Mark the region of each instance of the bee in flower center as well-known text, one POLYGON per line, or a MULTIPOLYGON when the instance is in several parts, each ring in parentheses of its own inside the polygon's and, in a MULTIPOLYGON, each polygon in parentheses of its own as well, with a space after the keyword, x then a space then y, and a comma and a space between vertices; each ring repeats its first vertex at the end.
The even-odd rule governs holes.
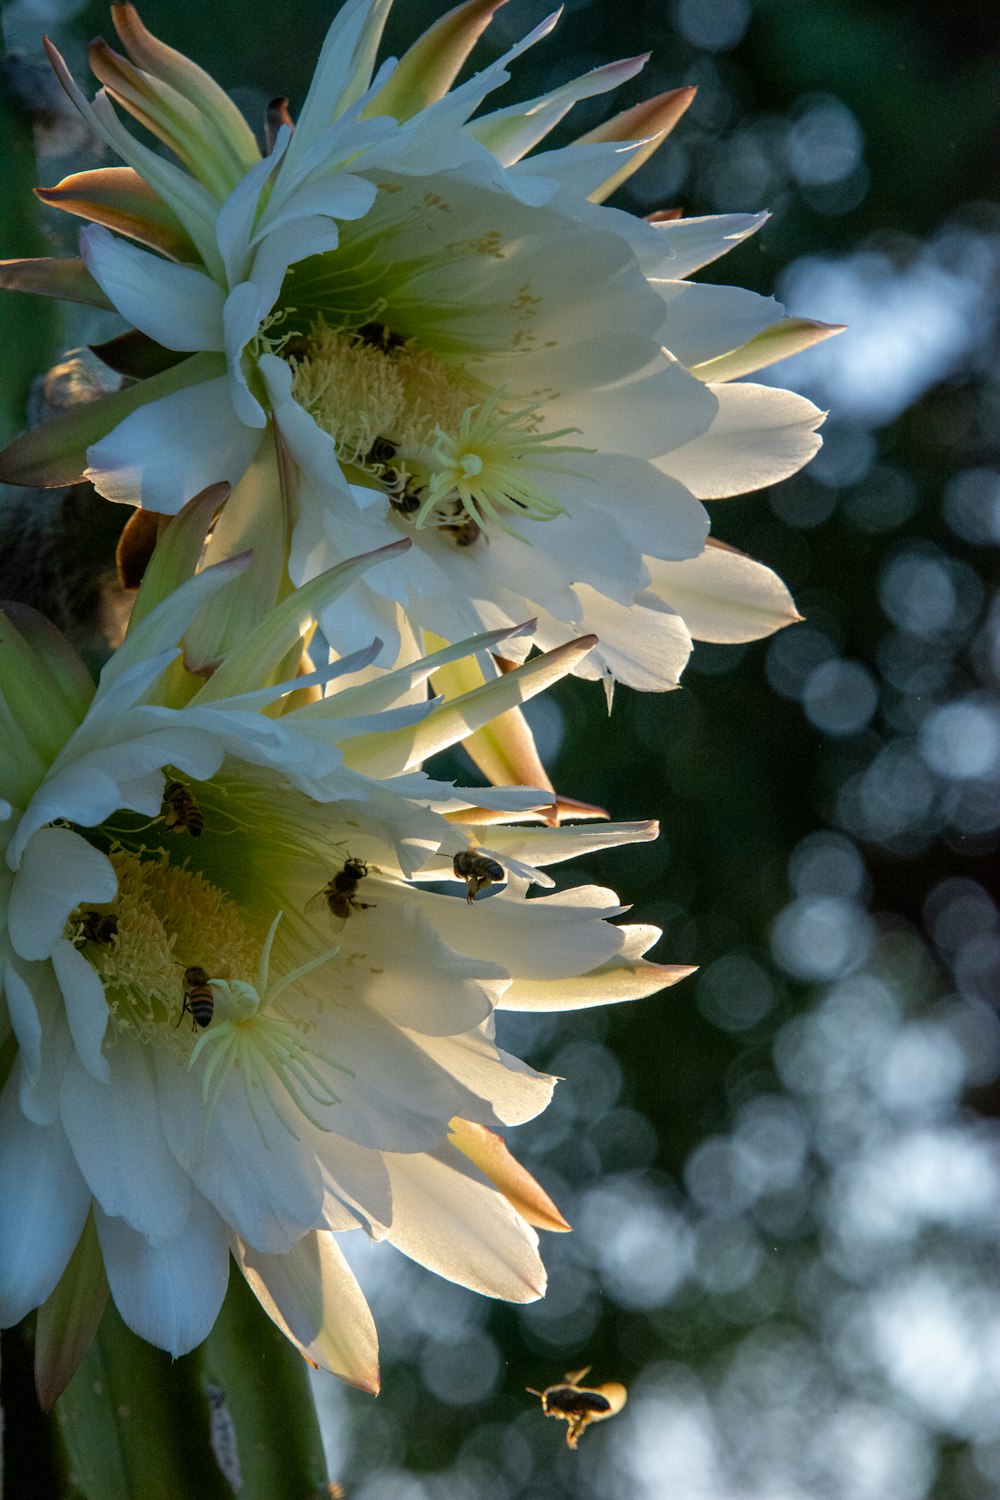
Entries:
POLYGON ((81 947, 89 942, 105 945, 111 944, 116 938, 118 933, 118 916, 112 912, 101 912, 91 909, 80 911, 77 923, 77 930, 72 940, 75 946, 81 947))

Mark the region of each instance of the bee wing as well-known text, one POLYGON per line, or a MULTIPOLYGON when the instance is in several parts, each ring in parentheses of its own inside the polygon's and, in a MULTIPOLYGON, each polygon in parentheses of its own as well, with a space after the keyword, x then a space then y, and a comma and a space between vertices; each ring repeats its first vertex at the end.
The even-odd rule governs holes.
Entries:
POLYGON ((590 1420, 595 1421, 604 1420, 620 1411, 627 1402, 627 1389, 619 1382, 609 1382, 594 1388, 598 1394, 604 1397, 609 1403, 609 1410, 601 1412, 591 1413, 590 1420))
POLYGON ((320 911, 328 907, 328 888, 325 886, 307 900, 303 909, 305 914, 312 914, 320 911))

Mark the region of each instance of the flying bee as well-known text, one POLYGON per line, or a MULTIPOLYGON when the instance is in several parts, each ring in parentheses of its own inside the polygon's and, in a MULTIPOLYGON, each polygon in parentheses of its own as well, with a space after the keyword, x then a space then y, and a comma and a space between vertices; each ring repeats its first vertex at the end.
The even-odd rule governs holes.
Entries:
POLYGON ((494 859, 478 851, 466 849, 455 854, 453 858, 453 870, 456 878, 467 880, 467 903, 471 905, 479 891, 505 878, 504 868, 494 859))
POLYGON ((118 916, 113 913, 105 913, 90 909, 80 911, 78 922, 78 930, 73 939, 74 946, 81 947, 90 942, 108 946, 118 934, 118 916))
POLYGON ((186 831, 193 837, 200 837, 204 828, 204 816, 193 795, 185 785, 178 781, 168 781, 165 787, 161 808, 165 828, 169 831, 186 831))
POLYGON ((356 892, 360 881, 368 875, 368 866, 366 862, 348 855, 342 869, 318 892, 307 902, 305 910, 309 912, 317 909, 325 903, 333 919, 342 927, 353 910, 372 909, 372 904, 357 900, 356 892))
POLYGON ((206 1028, 213 1019, 215 1000, 215 996, 208 973, 205 969, 199 966, 190 966, 184 969, 183 984, 183 1005, 177 1026, 187 1012, 192 1016, 192 1028, 206 1028))
POLYGON ((590 1366, 575 1372, 567 1373, 564 1382, 550 1386, 543 1391, 527 1388, 530 1393, 540 1397, 544 1414, 567 1422, 566 1442, 569 1447, 575 1450, 585 1429, 590 1423, 604 1420, 620 1411, 627 1401, 627 1389, 619 1382, 609 1382, 595 1388, 582 1387, 579 1382, 589 1373, 590 1366))

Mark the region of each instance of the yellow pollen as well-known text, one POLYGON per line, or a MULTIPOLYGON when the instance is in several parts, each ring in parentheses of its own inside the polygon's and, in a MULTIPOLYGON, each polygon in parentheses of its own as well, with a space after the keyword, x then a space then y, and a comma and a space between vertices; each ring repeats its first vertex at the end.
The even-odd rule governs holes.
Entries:
MULTIPOLYGON (((236 979, 255 972, 261 939, 237 907, 224 893, 197 873, 173 864, 164 850, 144 859, 120 847, 109 854, 120 886, 110 909, 118 921, 113 942, 87 942, 84 953, 102 979, 115 1028, 146 1042, 154 1037, 186 1055, 191 1047, 190 1029, 176 1026, 183 1002, 183 974, 185 967, 203 967, 210 975, 236 979)), ((79 931, 79 919, 71 918, 71 927, 79 931)))

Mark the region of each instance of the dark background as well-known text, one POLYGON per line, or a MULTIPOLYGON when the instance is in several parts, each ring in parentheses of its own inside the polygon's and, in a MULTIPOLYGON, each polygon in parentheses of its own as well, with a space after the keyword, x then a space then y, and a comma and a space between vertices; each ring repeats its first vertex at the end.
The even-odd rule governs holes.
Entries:
MULTIPOLYGON (((831 409, 824 450, 808 470, 774 491, 712 504, 714 533, 780 572, 806 621, 751 647, 698 647, 679 692, 644 697, 620 688, 610 720, 596 687, 569 682, 534 714, 540 744, 561 791, 606 806, 615 818, 661 817, 660 842, 595 858, 565 878, 607 881, 665 934, 655 956, 701 966, 697 977, 651 1001, 557 1020, 509 1018, 501 1038, 537 1066, 565 1076, 551 1110, 512 1142, 576 1226, 574 1235, 546 1238, 551 1293, 537 1308, 495 1307, 405 1264, 390 1250, 357 1250, 384 1344, 383 1393, 377 1401, 323 1382, 332 1469, 354 1500, 549 1500, 564 1496, 743 1500, 987 1500, 1000 1483, 1000 1216, 997 850, 1000 807, 996 545, 1000 535, 996 368, 1000 211, 995 200, 997 90, 995 21, 981 5, 723 0, 570 3, 557 32, 519 61, 501 103, 532 96, 596 64, 653 48, 648 70, 614 97, 579 104, 556 143, 660 89, 696 82, 700 94, 670 141, 614 201, 638 214, 676 205, 687 215, 770 208, 767 226, 703 275, 782 296, 793 313, 852 325, 850 332, 785 366, 773 377, 831 409), (629 1408, 570 1454, 525 1391, 584 1365, 631 1388, 629 1408)), ((207 7, 148 1, 140 10, 149 28, 211 69, 255 120, 276 92, 300 103, 329 18, 326 5, 273 3, 254 20, 233 0, 207 7)), ((7 366, 7 424, 19 426, 26 380, 67 337, 46 311, 7 366)), ((11 197, 5 254, 40 253, 39 229, 69 253, 68 225, 29 219, 11 197)), ((81 78, 85 38, 111 30, 101 5, 48 24, 81 78)), ((542 18, 543 3, 510 0, 475 58, 486 60, 542 18)), ((388 51, 402 49, 443 7, 400 0, 387 32, 388 51)), ((33 53, 40 25, 29 5, 5 4, 7 44, 33 53)))

